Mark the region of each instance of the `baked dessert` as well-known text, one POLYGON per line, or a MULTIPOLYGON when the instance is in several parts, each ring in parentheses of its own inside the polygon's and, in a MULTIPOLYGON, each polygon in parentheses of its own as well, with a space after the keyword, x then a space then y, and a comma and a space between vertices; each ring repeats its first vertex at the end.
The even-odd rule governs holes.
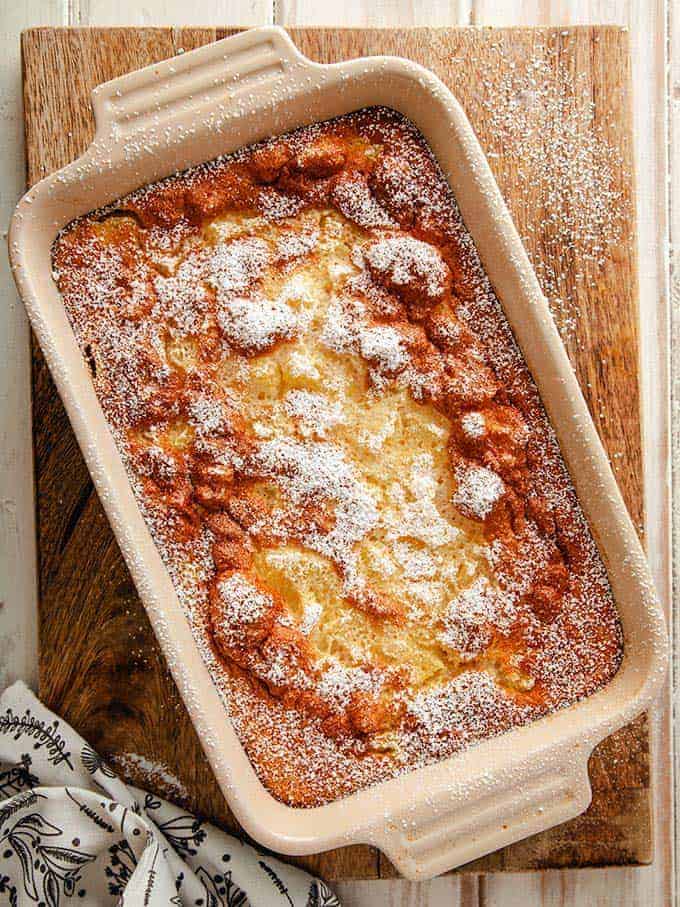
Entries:
POLYGON ((436 759, 585 698, 610 680, 622 659, 622 636, 608 581, 535 387, 442 174, 418 130, 393 110, 370 108, 253 146, 154 184, 68 225, 53 246, 53 272, 143 513, 238 733, 260 779, 276 797, 294 806, 315 806, 436 759))

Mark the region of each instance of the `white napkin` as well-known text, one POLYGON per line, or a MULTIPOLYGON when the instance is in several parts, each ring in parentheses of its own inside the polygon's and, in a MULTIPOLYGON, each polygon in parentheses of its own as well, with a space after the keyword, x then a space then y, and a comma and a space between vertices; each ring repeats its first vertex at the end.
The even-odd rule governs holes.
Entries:
POLYGON ((53 907, 74 907, 78 904, 91 905, 222 907, 339 907, 339 901, 322 881, 266 855, 155 796, 124 784, 97 754, 74 730, 43 706, 24 683, 17 682, 0 696, 0 904, 53 907))

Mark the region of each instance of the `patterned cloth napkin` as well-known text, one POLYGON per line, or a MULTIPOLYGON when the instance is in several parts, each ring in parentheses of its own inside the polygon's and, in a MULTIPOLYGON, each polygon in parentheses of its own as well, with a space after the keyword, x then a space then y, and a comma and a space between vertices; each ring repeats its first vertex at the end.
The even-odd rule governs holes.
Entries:
POLYGON ((340 907, 338 900, 323 882, 256 850, 153 795, 126 785, 76 732, 43 706, 23 683, 17 682, 0 697, 0 904, 52 907, 73 907, 77 904, 92 905, 232 907, 340 907))

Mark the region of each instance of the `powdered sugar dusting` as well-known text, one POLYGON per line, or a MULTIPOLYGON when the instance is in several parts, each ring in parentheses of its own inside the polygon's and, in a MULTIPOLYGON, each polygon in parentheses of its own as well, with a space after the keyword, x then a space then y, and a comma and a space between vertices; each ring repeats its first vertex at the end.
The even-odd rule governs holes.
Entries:
POLYGON ((296 805, 312 806, 415 767, 586 696, 611 678, 620 657, 620 634, 604 574, 534 386, 436 163, 413 128, 390 111, 366 111, 243 151, 134 194, 111 219, 106 211, 68 228, 55 247, 55 274, 137 495, 201 650, 254 766, 275 796, 296 805), (216 213, 223 187, 244 197, 216 213), (144 226, 159 211, 180 224, 144 226))
POLYGON ((278 240, 276 246, 276 255, 278 259, 286 263, 302 258, 312 252, 316 247, 318 243, 320 234, 318 230, 314 229, 305 232, 291 231, 284 233, 278 240))
POLYGON ((491 586, 485 577, 476 580, 458 596, 449 603, 447 613, 444 620, 444 628, 438 637, 442 643, 455 649, 459 654, 463 661, 469 661, 479 656, 489 644, 493 632, 491 627, 508 629, 512 620, 516 615, 512 595, 503 595, 491 586))
POLYGON ((572 337, 579 312, 579 299, 587 298, 588 286, 598 280, 599 270, 610 260, 623 234, 630 202, 623 192, 620 174, 624 168, 623 156, 608 134, 606 113, 598 116, 589 72, 571 67, 571 55, 561 53, 560 41, 547 45, 538 40, 529 59, 518 61, 500 41, 494 48, 502 78, 481 82, 488 91, 483 103, 491 163, 512 181, 513 192, 526 212, 544 212, 543 221, 530 223, 525 240, 543 288, 550 300, 563 336, 572 337), (553 265, 576 253, 579 262, 561 272, 553 265))
POLYGON ((368 247, 364 254, 368 263, 374 270, 384 274, 388 274, 395 285, 403 287, 412 284, 415 280, 418 284, 423 283, 426 293, 434 298, 444 292, 448 269, 441 256, 431 244, 403 235, 377 241, 368 247))
POLYGON ((495 504, 501 497, 505 490, 505 486, 501 478, 494 472, 484 467, 473 466, 458 471, 458 487, 453 497, 453 502, 471 513, 475 516, 482 519, 489 515, 495 504))
POLYGON ((404 345, 403 339, 397 330, 389 326, 379 326, 362 330, 359 337, 359 345, 361 353, 366 359, 376 363, 381 372, 395 373, 405 368, 409 361, 409 357, 404 345))
POLYGON ((365 229, 370 229, 380 227, 395 226, 394 221, 379 204, 371 192, 364 180, 356 177, 342 180, 337 183, 333 192, 333 199, 338 208, 345 216, 365 229))
POLYGON ((306 534, 306 542, 309 547, 339 564, 345 573, 348 586, 354 588, 360 582, 353 568, 355 560, 353 547, 378 521, 376 502, 369 489, 357 479, 342 450, 334 444, 317 442, 300 442, 295 439, 283 437, 261 443, 253 459, 255 467, 261 474, 276 477, 292 501, 302 503, 319 498, 330 498, 336 502, 333 528, 325 534, 314 530, 306 534))
POLYGON ((235 632, 239 633, 242 628, 259 620, 271 607, 273 602, 271 596, 258 590, 246 577, 239 573, 234 573, 217 585, 223 622, 220 628, 221 632, 228 634, 235 632))
POLYGON ((228 297, 221 302, 218 311, 218 323, 230 341, 244 350, 256 352, 266 349, 276 340, 292 336, 299 327, 298 317, 285 299, 279 298, 271 300, 262 298, 256 299, 249 297, 228 297))
POLYGON ((364 670, 360 668, 348 669, 336 663, 330 665, 321 678, 318 689, 321 696, 341 706, 346 706, 349 702, 352 693, 356 691, 366 692, 378 690, 381 683, 364 670))
POLYGON ((464 432, 471 438, 479 438, 484 435, 486 426, 485 418, 483 413, 471 411, 464 414, 461 420, 461 425, 464 432))
POLYGON ((287 412, 298 421, 302 432, 307 437, 315 435, 322 439, 333 426, 343 421, 343 415, 342 406, 337 402, 330 401, 326 396, 320 393, 301 390, 294 390, 287 393, 284 403, 287 412))
POLYGON ((266 241, 256 238, 244 238, 216 246, 209 262, 207 278, 217 291, 219 301, 227 300, 234 294, 241 293, 250 287, 262 273, 270 258, 270 250, 266 241))
POLYGON ((464 742, 468 743, 488 735, 489 727, 494 725, 503 717, 507 719, 512 716, 513 723, 519 723, 531 716, 531 709, 527 707, 518 709, 495 681, 494 677, 487 671, 469 671, 461 674, 446 686, 419 694, 409 706, 409 711, 418 722, 422 735, 429 739, 430 744, 435 750, 446 751, 446 742, 447 729, 451 727, 464 727, 464 742))
POLYGON ((127 776, 133 778, 136 783, 153 793, 159 791, 167 796, 188 799, 189 793, 185 784, 179 779, 162 763, 154 761, 135 753, 112 753, 109 758, 112 764, 117 767, 127 776))

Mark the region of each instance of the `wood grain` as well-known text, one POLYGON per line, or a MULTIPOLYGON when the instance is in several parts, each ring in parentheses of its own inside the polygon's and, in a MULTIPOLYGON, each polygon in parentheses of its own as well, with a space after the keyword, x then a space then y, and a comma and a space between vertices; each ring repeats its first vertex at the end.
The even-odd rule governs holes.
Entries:
MULTIPOLYGON (((670 262, 670 292, 671 346, 676 352, 676 356, 671 358, 672 376, 671 413, 673 482, 672 480, 674 542, 673 549, 675 566, 680 566, 680 359, 677 355, 680 345, 680 10, 675 4, 670 11, 671 62, 669 87, 670 95, 670 161, 671 165, 670 202, 668 210, 671 214, 669 244, 672 255, 670 262)), ((676 789, 675 812, 671 800, 666 817, 671 831, 666 837, 676 868, 676 895, 680 888, 680 811, 678 807, 677 792, 680 781, 680 733, 676 722, 675 727, 675 745, 673 754, 676 789)), ((673 598, 675 609, 672 619, 673 638, 675 643, 672 678, 675 692, 679 688, 680 666, 677 646, 680 639, 680 611, 677 606, 680 596, 680 569, 676 569, 674 577, 673 598)))
MULTIPOLYGON (((490 159, 531 255, 560 274, 580 314, 574 329, 564 339, 604 442, 614 461, 626 502, 637 525, 642 521, 636 269, 631 191, 631 133, 627 39, 619 28, 571 30, 569 38, 549 29, 480 31, 463 29, 365 30, 291 29, 294 39, 306 54, 323 62, 372 53, 396 53, 429 66, 451 86, 465 107, 484 147, 495 155, 490 159), (584 282, 576 279, 576 269, 583 266, 583 248, 557 249, 546 240, 546 212, 516 191, 521 163, 513 157, 513 147, 498 147, 498 136, 490 129, 488 99, 511 63, 520 67, 557 44, 562 62, 585 73, 588 89, 578 103, 594 100, 594 123, 604 131, 624 163, 616 168, 616 180, 627 210, 623 238, 584 282)), ((42 697, 104 753, 134 752, 167 766, 191 791, 186 805, 229 828, 234 827, 155 643, 39 353, 34 350, 34 424, 38 512, 42 697)), ((27 148, 29 182, 75 158, 86 146, 93 134, 87 94, 98 82, 226 34, 224 30, 202 29, 70 30, 35 29, 23 35, 27 148)), ((649 862, 651 855, 647 726, 643 718, 601 746, 590 761, 595 800, 585 816, 479 861, 469 868, 512 870, 577 865, 617 865, 649 862)), ((358 847, 299 861, 333 878, 390 876, 394 870, 371 848, 358 847)))
MULTIPOLYGON (((0 293, 3 303, 0 307, 0 691, 18 678, 36 687, 38 668, 38 631, 36 581, 36 542, 32 464, 29 326, 25 311, 19 300, 11 273, 7 254, 4 249, 0 254, 0 293)), ((16 202, 25 189, 25 169, 21 112, 19 31, 41 18, 45 23, 58 24, 63 21, 61 10, 44 8, 41 0, 27 0, 3 9, 0 37, 0 98, 0 220, 5 230, 16 202)))

